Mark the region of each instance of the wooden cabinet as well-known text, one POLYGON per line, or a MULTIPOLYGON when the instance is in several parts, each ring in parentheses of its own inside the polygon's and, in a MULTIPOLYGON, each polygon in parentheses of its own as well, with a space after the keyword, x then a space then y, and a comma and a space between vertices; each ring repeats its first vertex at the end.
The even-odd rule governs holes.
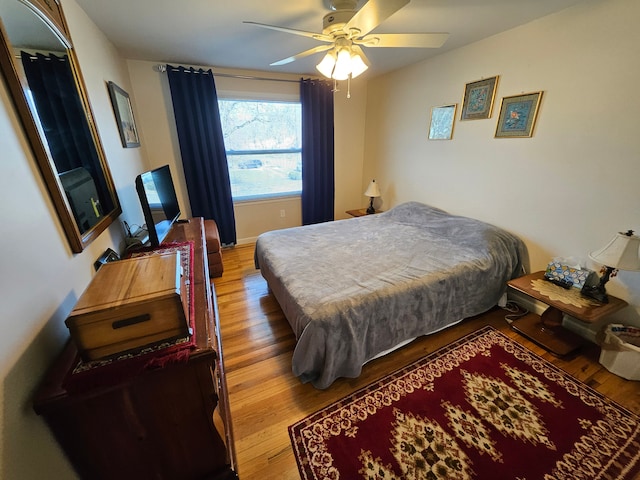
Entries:
POLYGON ((215 296, 209 281, 202 219, 193 219, 186 223, 176 224, 165 242, 194 241, 194 272, 193 291, 197 346, 190 353, 188 360, 147 369, 136 375, 101 382, 98 376, 88 388, 69 389, 66 379, 79 358, 75 345, 70 341, 47 375, 34 401, 34 408, 45 420, 82 479, 218 479, 237 478, 234 472, 235 458, 221 348, 215 296), (214 414, 222 420, 214 423, 214 414))

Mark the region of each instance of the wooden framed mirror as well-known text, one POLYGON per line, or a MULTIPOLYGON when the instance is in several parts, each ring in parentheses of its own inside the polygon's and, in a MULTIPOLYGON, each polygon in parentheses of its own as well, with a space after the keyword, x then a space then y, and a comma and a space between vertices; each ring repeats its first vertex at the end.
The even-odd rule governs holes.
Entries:
POLYGON ((44 180, 73 252, 79 253, 120 215, 121 208, 94 121, 83 80, 61 7, 56 0, 0 0, 0 67, 10 91, 44 180))

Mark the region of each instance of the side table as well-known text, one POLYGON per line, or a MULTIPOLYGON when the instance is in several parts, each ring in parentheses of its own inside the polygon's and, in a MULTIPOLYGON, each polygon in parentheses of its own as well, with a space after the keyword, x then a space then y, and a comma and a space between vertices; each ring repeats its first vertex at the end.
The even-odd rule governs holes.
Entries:
POLYGON ((565 289, 545 280, 543 270, 535 273, 523 276, 509 281, 508 286, 537 300, 549 306, 541 316, 531 313, 513 322, 511 326, 516 331, 551 352, 559 356, 566 356, 576 351, 585 341, 582 337, 566 329, 562 325, 563 314, 567 314, 587 323, 593 323, 627 306, 627 301, 609 295, 609 303, 602 304, 592 299, 581 296, 580 291, 574 288, 565 289))
MULTIPOLYGON (((367 215, 366 208, 363 208, 359 209, 349 210, 344 213, 346 213, 354 217, 359 217, 367 215)), ((376 214, 383 212, 380 210, 377 210, 373 213, 376 214)))

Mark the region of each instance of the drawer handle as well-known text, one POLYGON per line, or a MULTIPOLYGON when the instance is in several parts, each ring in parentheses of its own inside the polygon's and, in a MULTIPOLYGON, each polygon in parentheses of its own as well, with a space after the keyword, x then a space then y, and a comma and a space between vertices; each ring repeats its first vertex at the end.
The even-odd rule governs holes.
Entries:
POLYGON ((151 319, 150 313, 128 318, 112 322, 112 327, 114 330, 117 329, 122 328, 147 321, 151 319))

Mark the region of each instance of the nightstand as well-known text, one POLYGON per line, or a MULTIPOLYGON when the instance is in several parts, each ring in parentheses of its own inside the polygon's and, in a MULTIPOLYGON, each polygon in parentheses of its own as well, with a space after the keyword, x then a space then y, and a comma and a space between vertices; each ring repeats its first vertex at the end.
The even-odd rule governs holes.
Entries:
MULTIPOLYGON (((349 210, 344 213, 346 213, 354 217, 359 217, 367 215, 366 211, 367 209, 366 208, 362 208, 362 209, 349 210)), ((380 210, 376 210, 374 214, 377 214, 383 212, 380 210)))
POLYGON ((567 314, 589 324, 596 322, 628 305, 624 300, 609 295, 609 303, 602 304, 581 295, 579 289, 575 288, 565 289, 545 280, 543 270, 508 281, 510 287, 549 306, 540 316, 532 312, 513 322, 511 326, 514 330, 551 352, 559 356, 566 356, 577 350, 585 342, 582 337, 566 329, 562 325, 563 314, 567 314))

